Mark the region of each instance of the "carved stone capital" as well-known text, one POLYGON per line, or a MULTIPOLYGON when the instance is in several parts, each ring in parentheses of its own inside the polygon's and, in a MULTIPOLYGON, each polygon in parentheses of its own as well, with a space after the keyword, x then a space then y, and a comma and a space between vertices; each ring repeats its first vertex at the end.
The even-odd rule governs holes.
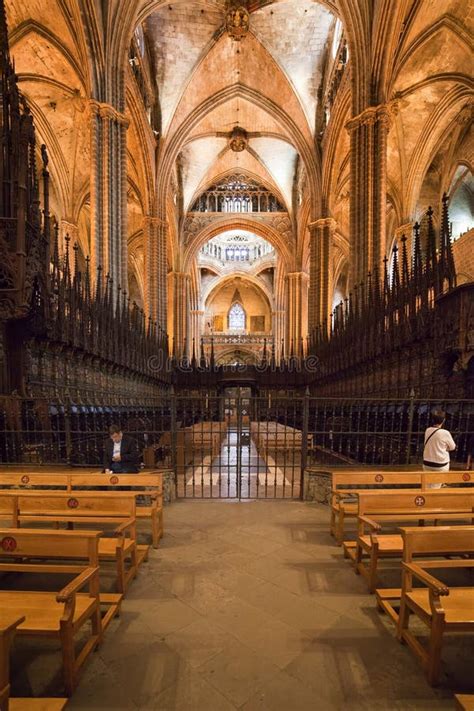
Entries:
POLYGON ((129 121, 125 114, 120 112, 110 104, 97 101, 93 99, 88 102, 92 114, 100 117, 100 118, 112 120, 126 127, 129 125, 129 121))
POLYGON ((309 224, 308 228, 312 234, 321 231, 325 228, 329 229, 330 234, 333 234, 336 230, 337 226, 337 222, 334 218, 330 217, 321 218, 309 224))
POLYGON ((297 272, 291 272, 287 273, 287 277, 290 282, 299 282, 297 281, 303 282, 306 280, 308 280, 309 276, 307 272, 299 271, 297 272))
POLYGON ((162 219, 156 216, 144 216, 143 221, 144 219, 144 226, 147 227, 159 227, 161 226, 168 227, 168 223, 163 221, 162 219))
POLYGON ((167 273, 168 279, 174 283, 176 288, 177 288, 181 285, 187 284, 185 283, 190 280, 190 276, 188 273, 177 271, 171 271, 167 273))
POLYGON ((346 130, 350 133, 364 125, 372 126, 379 122, 389 130, 391 122, 390 113, 390 107, 385 104, 380 104, 382 105, 368 107, 358 115, 352 118, 345 124, 346 130))

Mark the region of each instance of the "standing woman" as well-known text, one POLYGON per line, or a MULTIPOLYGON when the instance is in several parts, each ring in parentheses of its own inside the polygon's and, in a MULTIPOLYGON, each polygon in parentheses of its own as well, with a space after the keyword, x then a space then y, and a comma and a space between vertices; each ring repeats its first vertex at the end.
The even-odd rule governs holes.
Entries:
MULTIPOLYGON (((454 441, 449 431, 443 428, 445 420, 445 412, 441 411, 433 411, 431 417, 432 425, 426 429, 424 437, 423 464, 423 470, 428 471, 437 472, 448 471, 450 467, 450 457, 449 452, 455 450, 456 446, 454 441)), ((427 484, 427 488, 441 488, 442 483, 427 484)))

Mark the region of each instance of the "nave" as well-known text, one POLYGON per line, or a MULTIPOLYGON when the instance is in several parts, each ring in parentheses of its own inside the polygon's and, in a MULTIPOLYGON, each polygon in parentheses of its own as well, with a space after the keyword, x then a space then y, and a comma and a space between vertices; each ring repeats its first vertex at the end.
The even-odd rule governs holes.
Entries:
MULTIPOLYGON (((430 688, 421 668, 408 648, 399 644, 387 616, 377 611, 374 595, 368 595, 366 582, 356 575, 329 533, 329 510, 326 506, 287 502, 178 502, 166 508, 165 534, 157 550, 152 550, 124 601, 120 617, 111 621, 101 648, 91 656, 67 709, 73 711, 113 710, 118 711, 190 711, 272 710, 318 711, 375 709, 379 711, 453 711, 453 691, 465 688, 471 677, 472 639, 445 640, 443 647, 443 674, 439 688, 430 688)), ((12 695, 46 695, 57 687, 58 652, 35 654, 32 641, 17 638, 12 657, 12 695)), ((393 571, 381 570, 382 584, 393 584, 393 571)))

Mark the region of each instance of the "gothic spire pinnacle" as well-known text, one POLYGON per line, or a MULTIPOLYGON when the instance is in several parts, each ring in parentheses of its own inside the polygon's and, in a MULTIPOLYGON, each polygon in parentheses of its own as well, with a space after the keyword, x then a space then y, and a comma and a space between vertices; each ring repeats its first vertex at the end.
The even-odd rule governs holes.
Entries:
POLYGON ((6 15, 5 0, 0 0, 0 52, 3 59, 3 65, 2 70, 4 69, 6 60, 9 64, 9 54, 8 31, 8 27, 6 15))

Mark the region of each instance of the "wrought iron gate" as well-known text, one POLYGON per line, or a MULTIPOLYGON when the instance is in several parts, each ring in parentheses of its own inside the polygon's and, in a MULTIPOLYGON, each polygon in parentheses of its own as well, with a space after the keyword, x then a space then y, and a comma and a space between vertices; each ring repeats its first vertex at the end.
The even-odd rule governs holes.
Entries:
POLYGON ((167 393, 161 398, 105 400, 99 396, 80 402, 69 399, 0 397, 0 463, 15 463, 39 465, 60 464, 101 468, 103 464, 103 449, 110 424, 120 424, 125 432, 135 439, 146 466, 174 470, 177 495, 181 498, 291 499, 300 497, 302 473, 306 465, 334 467, 356 465, 404 466, 421 463, 425 428, 429 423, 431 409, 440 408, 447 412, 447 425, 457 444, 455 461, 464 463, 474 434, 474 400, 456 400, 353 398, 318 398, 307 394, 254 396, 249 389, 230 388, 221 396, 184 396, 167 393))
POLYGON ((176 398, 175 405, 172 450, 176 475, 177 497, 182 498, 256 499, 261 498, 270 499, 299 498, 305 451, 303 432, 294 426, 294 421, 300 417, 301 401, 287 398, 254 397, 243 388, 231 388, 224 396, 199 398, 176 398))

